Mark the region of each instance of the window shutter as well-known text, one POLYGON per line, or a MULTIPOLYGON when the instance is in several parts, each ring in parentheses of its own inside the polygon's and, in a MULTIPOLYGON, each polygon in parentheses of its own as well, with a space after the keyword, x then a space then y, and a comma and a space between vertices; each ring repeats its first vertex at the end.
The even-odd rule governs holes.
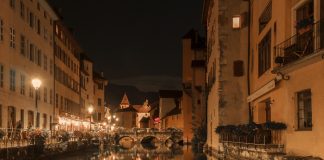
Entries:
POLYGON ((241 60, 236 60, 238 61, 234 61, 233 70, 234 76, 237 77, 243 76, 244 73, 243 68, 243 61, 241 60))

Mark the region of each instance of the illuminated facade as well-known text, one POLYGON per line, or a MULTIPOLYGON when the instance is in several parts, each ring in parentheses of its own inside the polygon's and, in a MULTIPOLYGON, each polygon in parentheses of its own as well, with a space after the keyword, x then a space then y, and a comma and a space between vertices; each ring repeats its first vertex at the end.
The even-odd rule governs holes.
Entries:
POLYGON ((36 128, 50 129, 53 121, 54 91, 54 78, 53 30, 53 23, 58 17, 49 5, 46 0, 30 1, 14 1, 0 0, 0 77, 0 128, 15 128, 20 120, 23 128, 36 128), (35 99, 35 90, 31 84, 32 78, 39 78, 41 81, 41 86, 37 91, 38 99, 36 108, 35 99))
POLYGON ((260 123, 268 121, 275 121, 287 124, 287 128, 282 135, 282 142, 285 147, 285 152, 290 155, 311 156, 318 156, 324 159, 324 137, 322 133, 324 130, 324 115, 322 104, 324 104, 324 98, 323 85, 324 77, 322 73, 324 66, 323 56, 324 54, 323 49, 324 45, 323 40, 324 34, 323 30, 324 4, 323 0, 273 0, 271 1, 254 1, 251 5, 252 10, 251 25, 251 45, 250 76, 251 94, 247 99, 253 108, 253 118, 255 122, 260 123))
POLYGON ((94 72, 93 74, 94 90, 94 106, 96 109, 94 115, 94 120, 98 122, 102 122, 104 120, 105 110, 105 88, 108 84, 108 82, 104 77, 103 72, 99 73, 94 72))
MULTIPOLYGON (((55 93, 55 106, 54 110, 56 123, 60 116, 60 119, 71 117, 78 117, 81 115, 80 100, 80 71, 79 67, 81 62, 79 61, 81 49, 70 31, 65 27, 61 21, 55 21, 54 26, 54 63, 55 93)), ((73 129, 73 124, 69 129, 73 129)), ((65 125, 67 124, 58 123, 61 125, 65 125)))

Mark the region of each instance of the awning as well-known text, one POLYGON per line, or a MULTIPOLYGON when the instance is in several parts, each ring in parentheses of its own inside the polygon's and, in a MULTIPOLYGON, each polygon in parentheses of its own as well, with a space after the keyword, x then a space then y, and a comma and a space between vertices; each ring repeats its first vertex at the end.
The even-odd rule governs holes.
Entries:
POLYGON ((251 102, 258 98, 267 93, 275 88, 276 80, 274 80, 276 79, 272 80, 262 87, 253 93, 249 96, 247 98, 247 102, 251 102))

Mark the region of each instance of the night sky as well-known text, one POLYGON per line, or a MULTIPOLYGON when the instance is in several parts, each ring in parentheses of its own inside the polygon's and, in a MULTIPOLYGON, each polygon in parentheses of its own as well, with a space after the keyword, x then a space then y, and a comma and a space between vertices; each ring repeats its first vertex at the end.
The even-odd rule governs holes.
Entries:
POLYGON ((201 29, 201 20, 203 0, 50 0, 53 6, 60 9, 63 20, 66 25, 73 28, 75 32, 75 36, 84 50, 95 63, 95 70, 104 72, 107 79, 112 83, 135 86, 144 91, 155 91, 159 89, 179 89, 181 81, 181 64, 182 50, 181 37, 192 28, 201 29))

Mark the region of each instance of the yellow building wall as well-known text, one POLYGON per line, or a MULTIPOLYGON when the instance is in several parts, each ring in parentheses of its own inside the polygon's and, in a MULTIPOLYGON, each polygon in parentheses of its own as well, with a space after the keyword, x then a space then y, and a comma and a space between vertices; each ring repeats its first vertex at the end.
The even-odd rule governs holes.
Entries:
POLYGON ((2 122, 0 127, 4 128, 11 127, 7 125, 8 123, 8 106, 13 106, 16 110, 16 116, 14 121, 16 122, 21 119, 21 110, 24 110, 24 128, 27 128, 28 124, 28 111, 34 111, 34 128, 36 124, 35 90, 31 85, 31 80, 34 78, 39 78, 42 82, 40 89, 40 100, 38 100, 38 111, 40 114, 40 128, 43 128, 44 119, 43 115, 47 114, 46 129, 50 129, 50 119, 53 118, 53 100, 50 104, 50 90, 54 91, 53 72, 53 66, 50 65, 53 60, 53 39, 53 28, 51 24, 57 17, 47 3, 47 2, 40 0, 40 10, 38 10, 36 6, 37 1, 23 1, 25 6, 24 18, 20 18, 20 3, 17 1, 14 9, 10 7, 9 1, 4 0, 0 0, 0 18, 3 22, 3 40, 0 40, 0 65, 2 65, 4 69, 3 76, 3 87, 0 87, 0 104, 2 108, 2 115, 0 115, 2 122), (42 56, 41 66, 29 60, 28 53, 29 48, 26 42, 25 55, 20 53, 21 41, 21 35, 25 35, 25 40, 31 42, 41 50, 42 56), (27 18, 27 8, 40 20, 41 26, 41 31, 39 35, 37 32, 36 23, 33 28, 30 27, 27 18), (15 91, 11 91, 9 88, 10 84, 10 69, 15 70, 15 91), (15 30, 15 48, 10 48, 10 26, 15 30), (25 75, 25 94, 21 94, 21 75, 25 75), (47 55, 47 70, 44 69, 44 62, 43 55, 47 55), (44 101, 44 87, 47 87, 47 102, 44 101), (44 37, 43 27, 47 29, 47 38, 44 37), (47 18, 44 17, 44 10, 48 13, 47 18), (33 92, 33 97, 28 96, 30 92, 33 92))
MULTIPOLYGON (((322 104, 324 103, 323 82, 324 75, 322 71, 324 67, 324 62, 318 58, 312 58, 309 60, 303 60, 298 63, 300 64, 288 64, 285 68, 280 70, 284 74, 290 78, 287 80, 279 80, 276 84, 276 88, 252 101, 252 105, 254 109, 254 122, 261 123, 265 121, 264 108, 264 101, 270 97, 271 103, 271 121, 284 122, 288 128, 283 133, 283 139, 282 143, 284 144, 286 153, 290 155, 315 156, 324 157, 324 142, 324 136, 322 133, 324 128, 321 124, 324 122, 322 104), (305 89, 311 89, 312 107, 312 121, 313 125, 312 130, 298 130, 297 123, 297 100, 296 93, 305 89)), ((254 1, 252 6, 253 10, 251 40, 252 53, 253 55, 251 60, 252 64, 251 77, 251 83, 252 94, 270 81, 276 78, 276 74, 271 73, 278 65, 274 63, 275 55, 274 46, 292 37, 295 33, 295 8, 307 1, 303 0, 288 0, 284 1, 278 0, 272 0, 272 17, 270 21, 260 34, 258 31, 258 19, 267 4, 267 1, 254 1), (258 74, 258 44, 270 29, 272 33, 271 50, 271 65, 270 69, 260 76, 258 74)), ((319 8, 321 1, 317 0, 314 0, 314 13, 315 23, 319 18, 319 8)), ((321 50, 318 54, 324 54, 321 50)))

